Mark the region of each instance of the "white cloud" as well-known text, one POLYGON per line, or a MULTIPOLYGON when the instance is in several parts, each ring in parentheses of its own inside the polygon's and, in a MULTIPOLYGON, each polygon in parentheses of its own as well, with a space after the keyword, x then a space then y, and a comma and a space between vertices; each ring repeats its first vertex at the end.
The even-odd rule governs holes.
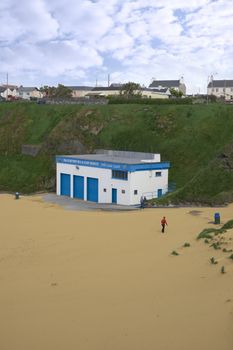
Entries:
POLYGON ((233 78, 231 74, 233 11, 232 3, 227 0, 125 0, 70 0, 67 4, 66 0, 37 0, 31 1, 1 0, 0 5, 0 79, 8 70, 11 78, 16 80, 23 84, 31 83, 36 84, 44 81, 53 83, 78 79, 76 83, 81 84, 85 81, 91 81, 90 70, 112 72, 112 79, 133 80, 147 84, 154 75, 159 79, 175 79, 184 74, 185 80, 191 91, 197 91, 197 86, 204 87, 208 75, 216 71, 219 78, 233 78))

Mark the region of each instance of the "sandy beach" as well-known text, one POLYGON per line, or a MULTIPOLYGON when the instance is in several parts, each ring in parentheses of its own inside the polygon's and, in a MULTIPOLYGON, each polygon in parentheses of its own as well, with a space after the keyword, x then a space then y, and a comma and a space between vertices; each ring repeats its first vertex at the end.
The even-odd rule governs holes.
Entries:
MULTIPOLYGON (((233 350, 233 261, 228 258, 229 254, 214 249, 202 241, 195 238, 202 229, 215 226, 211 223, 215 212, 220 212, 223 223, 233 218, 233 205, 222 208, 149 209, 130 212, 88 212, 66 211, 58 206, 43 202, 39 196, 24 197, 15 201, 13 195, 0 195, 1 224, 0 235, 0 350, 133 350, 233 350), (160 231, 160 220, 165 215, 169 224, 164 235, 160 231), (215 265, 209 264, 212 256, 219 262, 215 265), (178 256, 170 255, 173 250, 179 252, 178 256), (190 243, 191 247, 183 248, 185 242, 190 243), (225 267, 226 274, 221 273, 221 266, 225 267)), ((233 248, 233 230, 229 230, 225 235, 227 249, 233 248)))

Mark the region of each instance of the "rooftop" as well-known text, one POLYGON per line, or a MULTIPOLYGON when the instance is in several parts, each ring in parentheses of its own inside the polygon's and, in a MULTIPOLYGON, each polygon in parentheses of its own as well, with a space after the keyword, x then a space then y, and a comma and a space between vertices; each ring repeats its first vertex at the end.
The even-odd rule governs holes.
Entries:
POLYGON ((93 89, 93 87, 87 86, 65 86, 68 88, 74 91, 74 90, 81 91, 88 91, 93 89))
POLYGON ((20 86, 18 90, 20 91, 18 92, 31 92, 35 90, 39 90, 35 87, 26 87, 20 86))
POLYGON ((174 87, 179 87, 180 85, 180 80, 155 80, 148 86, 151 88, 156 87, 154 88, 163 87, 171 88, 174 87))
POLYGON ((147 153, 141 152, 118 151, 108 150, 96 150, 96 154, 69 155, 63 156, 61 157, 76 159, 86 160, 90 161, 109 162, 113 163, 132 164, 144 164, 148 162, 149 163, 156 163, 160 162, 160 154, 147 153))
POLYGON ((210 82, 209 81, 208 88, 214 88, 214 87, 218 88, 219 86, 219 88, 223 87, 221 88, 228 87, 233 87, 233 80, 214 80, 210 82))

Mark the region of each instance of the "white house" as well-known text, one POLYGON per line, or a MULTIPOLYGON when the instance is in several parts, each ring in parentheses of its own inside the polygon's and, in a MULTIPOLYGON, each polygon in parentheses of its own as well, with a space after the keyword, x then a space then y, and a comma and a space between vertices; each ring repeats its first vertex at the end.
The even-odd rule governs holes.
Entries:
POLYGON ((183 76, 181 79, 177 80, 153 80, 151 84, 149 86, 150 89, 160 89, 158 90, 167 89, 174 89, 183 93, 183 95, 186 95, 186 84, 185 86, 183 76))
POLYGON ((170 166, 170 162, 161 162, 160 154, 106 150, 97 150, 95 154, 64 156, 56 156, 57 188, 57 195, 62 195, 85 200, 102 203, 114 203, 124 205, 132 205, 139 204, 141 196, 145 196, 148 199, 159 197, 165 194, 168 189, 168 170, 170 166))
POLYGON ((80 98, 84 97, 89 93, 92 91, 93 87, 87 86, 65 86, 68 88, 71 90, 72 90, 72 97, 75 98, 80 98))
POLYGON ((214 80, 213 77, 212 78, 208 85, 207 90, 208 95, 213 95, 217 97, 218 98, 222 98, 226 100, 233 100, 233 80, 214 80))
POLYGON ((43 96, 42 92, 39 91, 38 88, 34 87, 26 87, 20 86, 18 90, 18 94, 19 98, 25 99, 26 100, 30 100, 32 98, 42 98, 43 96))
POLYGON ((0 94, 3 98, 7 99, 10 98, 14 97, 12 98, 17 98, 18 96, 18 90, 17 86, 13 85, 2 85, 0 88, 0 94))

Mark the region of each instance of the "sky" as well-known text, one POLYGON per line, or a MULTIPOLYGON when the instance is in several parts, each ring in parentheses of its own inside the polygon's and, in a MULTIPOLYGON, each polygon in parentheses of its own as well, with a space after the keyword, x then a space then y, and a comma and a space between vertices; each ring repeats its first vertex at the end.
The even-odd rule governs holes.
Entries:
POLYGON ((184 78, 188 93, 206 92, 207 81, 212 74, 215 79, 233 79, 232 65, 233 59, 233 8, 231 0, 71 0, 0 0, 0 84, 6 82, 6 73, 9 73, 9 83, 26 86, 56 85, 60 83, 66 85, 84 85, 95 86, 96 82, 100 86, 106 86, 109 73, 111 83, 121 83, 132 81, 148 86, 153 78, 159 80, 184 78))

